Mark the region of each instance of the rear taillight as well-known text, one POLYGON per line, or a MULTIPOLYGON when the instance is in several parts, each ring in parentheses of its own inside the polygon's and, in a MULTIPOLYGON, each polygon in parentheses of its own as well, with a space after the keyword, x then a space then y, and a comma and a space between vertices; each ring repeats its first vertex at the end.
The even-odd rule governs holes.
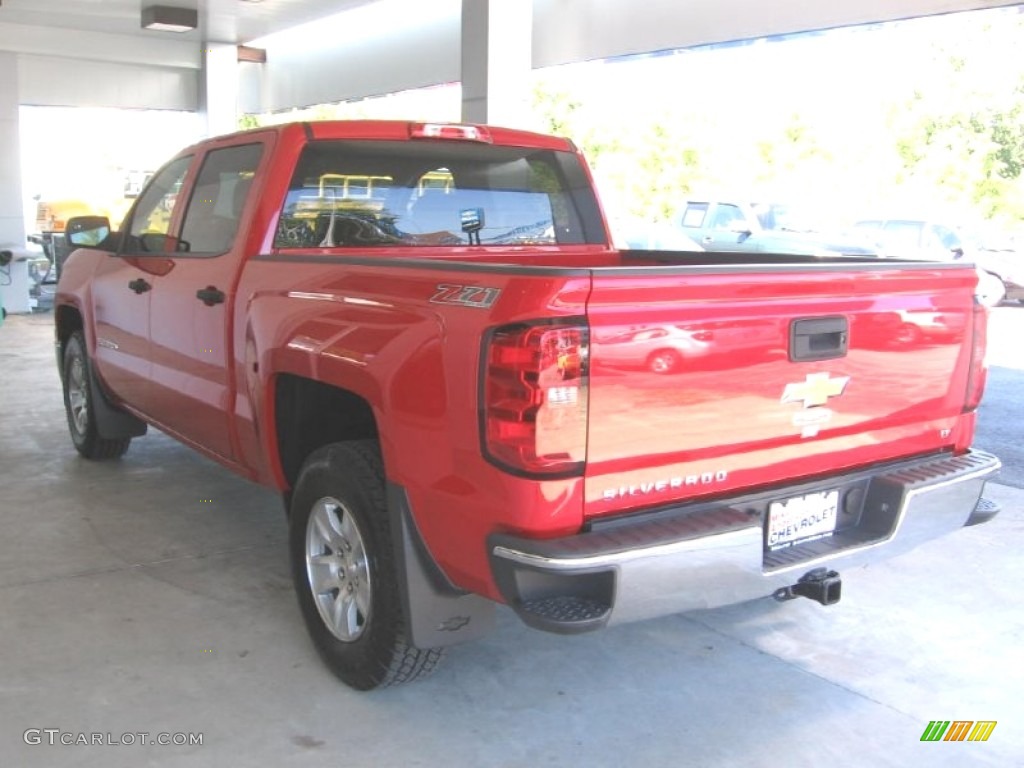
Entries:
POLYGON ((497 466, 519 475, 542 478, 578 476, 583 472, 586 450, 588 395, 589 332, 586 325, 574 321, 551 324, 517 324, 493 329, 484 340, 481 391, 481 438, 484 456, 497 466))
POLYGON ((983 396, 987 378, 987 366, 986 359, 988 311, 986 307, 976 301, 974 307, 972 329, 972 339, 971 360, 964 412, 974 411, 980 403, 983 396))

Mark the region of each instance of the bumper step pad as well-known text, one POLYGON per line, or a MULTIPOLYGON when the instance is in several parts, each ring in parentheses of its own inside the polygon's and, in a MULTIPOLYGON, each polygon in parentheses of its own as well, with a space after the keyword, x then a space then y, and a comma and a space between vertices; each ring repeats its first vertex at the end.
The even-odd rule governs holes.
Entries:
POLYGON ((573 596, 553 596, 525 601, 519 605, 520 614, 528 614, 545 623, 553 623, 563 625, 578 625, 582 632, 595 622, 603 622, 610 614, 611 606, 598 600, 573 596))

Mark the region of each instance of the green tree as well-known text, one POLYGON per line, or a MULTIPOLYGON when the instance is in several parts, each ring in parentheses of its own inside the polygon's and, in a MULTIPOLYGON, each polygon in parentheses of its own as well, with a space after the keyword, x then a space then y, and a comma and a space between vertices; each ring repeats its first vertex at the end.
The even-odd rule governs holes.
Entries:
POLYGON ((1024 22, 1017 20, 1001 27, 966 25, 956 47, 936 45, 931 52, 932 85, 917 87, 906 101, 894 110, 893 137, 903 166, 896 182, 935 192, 936 198, 974 212, 977 217, 1019 221, 1024 218, 1024 100, 1024 64, 1015 53, 1020 36, 1024 34, 1024 22))

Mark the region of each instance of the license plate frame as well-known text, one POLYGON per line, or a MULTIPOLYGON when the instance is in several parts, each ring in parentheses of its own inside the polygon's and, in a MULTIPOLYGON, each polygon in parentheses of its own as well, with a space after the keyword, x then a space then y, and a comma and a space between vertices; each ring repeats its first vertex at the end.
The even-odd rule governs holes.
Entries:
POLYGON ((765 544, 767 550, 773 551, 828 537, 834 534, 838 518, 839 489, 831 489, 791 497, 770 503, 765 526, 765 544))

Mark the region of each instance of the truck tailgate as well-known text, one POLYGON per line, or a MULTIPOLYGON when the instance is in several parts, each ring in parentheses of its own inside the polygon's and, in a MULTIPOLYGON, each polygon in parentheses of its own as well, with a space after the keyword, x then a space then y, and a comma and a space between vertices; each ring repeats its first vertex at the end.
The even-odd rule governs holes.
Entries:
POLYGON ((960 266, 880 262, 848 264, 682 267, 595 270, 588 312, 590 327, 590 401, 585 488, 587 517, 609 515, 681 500, 770 486, 783 477, 787 482, 952 447, 958 439, 970 367, 975 271, 960 266))

